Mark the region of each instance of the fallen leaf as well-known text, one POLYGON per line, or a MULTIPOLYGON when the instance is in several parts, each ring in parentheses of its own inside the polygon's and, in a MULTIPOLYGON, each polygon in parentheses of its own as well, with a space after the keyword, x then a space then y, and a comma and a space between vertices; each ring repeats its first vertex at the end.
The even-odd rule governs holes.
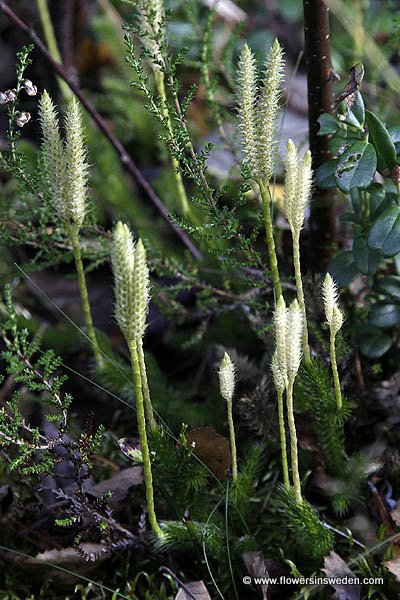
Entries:
MULTIPOLYGON (((266 561, 261 551, 256 552, 247 552, 242 555, 243 559, 249 574, 253 579, 263 577, 268 578, 269 576, 266 561)), ((268 584, 258 584, 257 586, 261 591, 263 600, 267 600, 268 596, 268 584)))
POLYGON ((142 467, 136 466, 130 468, 124 469, 109 479, 100 482, 85 489, 86 493, 95 497, 99 498, 108 492, 112 492, 112 495, 109 501, 109 505, 113 506, 123 501, 128 494, 130 489, 134 486, 140 485, 144 482, 143 475, 143 471, 142 467))
POLYGON ((180 588, 174 600, 193 600, 194 597, 197 600, 211 600, 211 597, 208 592, 203 581, 201 580, 199 581, 191 582, 185 585, 186 591, 182 588, 180 588))
POLYGON ((390 572, 395 576, 398 581, 400 581, 400 557, 397 558, 392 560, 384 561, 384 563, 383 563, 388 570, 390 572))
POLYGON ((360 600, 361 587, 358 583, 354 583, 351 581, 357 577, 351 570, 340 556, 332 551, 324 559, 324 568, 323 570, 328 577, 334 579, 339 577, 342 581, 337 583, 332 581, 331 586, 336 590, 336 600, 360 600), (348 578, 351 582, 343 582, 344 578, 348 578))
POLYGON ((219 480, 225 479, 231 465, 231 459, 230 444, 228 439, 216 432, 215 428, 206 426, 191 430, 186 433, 186 438, 188 446, 193 446, 193 452, 219 480))

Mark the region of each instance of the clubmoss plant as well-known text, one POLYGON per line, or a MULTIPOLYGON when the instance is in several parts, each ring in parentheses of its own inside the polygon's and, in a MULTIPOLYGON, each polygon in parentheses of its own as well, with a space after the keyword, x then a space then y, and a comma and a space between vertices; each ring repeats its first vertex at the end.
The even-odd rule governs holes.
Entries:
POLYGON ((227 411, 229 430, 232 461, 232 478, 235 483, 238 475, 237 464, 237 456, 234 424, 232 410, 232 402, 235 388, 236 368, 229 355, 225 352, 219 368, 219 384, 221 396, 227 401, 227 411))
POLYGON ((293 301, 288 309, 282 296, 281 295, 278 300, 274 316, 276 348, 275 369, 277 376, 274 380, 278 385, 277 390, 282 388, 283 383, 285 387, 288 423, 290 437, 291 463, 294 494, 297 503, 302 503, 302 498, 298 462, 297 435, 294 416, 293 399, 293 388, 295 379, 299 369, 302 355, 302 345, 303 317, 301 309, 297 300, 293 301))
POLYGON ((336 358, 335 342, 336 336, 343 324, 344 316, 342 311, 339 306, 338 299, 338 289, 336 284, 329 273, 327 273, 322 283, 322 295, 325 314, 330 332, 330 355, 332 372, 334 381, 334 386, 337 406, 338 410, 342 408, 342 396, 336 358))
POLYGON ((260 86, 258 85, 255 58, 249 47, 244 45, 240 58, 238 68, 238 111, 242 145, 251 176, 258 186, 261 194, 267 245, 273 282, 276 298, 280 297, 282 293, 276 254, 271 213, 271 197, 269 189, 269 183, 273 174, 277 151, 277 145, 276 126, 279 113, 280 89, 283 78, 283 52, 278 40, 275 40, 266 57, 265 67, 260 86))
POLYGON ((290 488, 289 472, 288 467, 287 455, 286 438, 283 395, 285 390, 285 382, 279 368, 278 361, 277 352, 275 352, 272 359, 271 368, 275 387, 277 392, 278 412, 278 417, 280 437, 281 455, 283 478, 285 488, 290 488))
POLYGON ((81 112, 77 101, 74 96, 69 103, 65 118, 65 142, 62 141, 59 126, 58 111, 46 90, 42 95, 39 107, 44 149, 54 205, 71 243, 75 262, 87 334, 93 348, 96 364, 100 370, 103 366, 103 359, 98 344, 94 328, 83 265, 79 239, 79 233, 85 218, 88 171, 87 154, 84 137, 81 112))
POLYGON ((146 261, 145 247, 140 239, 134 244, 131 232, 126 224, 118 222, 115 228, 111 252, 112 265, 114 276, 116 301, 115 306, 115 316, 118 324, 126 340, 130 353, 135 392, 138 428, 142 454, 148 515, 153 532, 158 536, 162 536, 162 531, 157 521, 154 505, 154 496, 150 454, 147 437, 144 401, 145 399, 148 422, 154 427, 154 418, 149 394, 147 398, 143 391, 147 385, 147 381, 143 386, 143 375, 144 361, 142 341, 145 332, 149 298, 149 273, 146 261), (142 352, 143 361, 139 358, 142 352))
POLYGON ((289 139, 287 145, 287 149, 285 161, 285 187, 283 205, 283 211, 291 229, 293 246, 293 260, 294 268, 298 303, 302 311, 304 327, 303 334, 303 348, 305 361, 309 362, 311 358, 308 340, 308 333, 306 309, 302 282, 300 256, 300 233, 304 223, 305 211, 310 199, 312 186, 311 151, 306 152, 301 160, 298 156, 298 153, 293 141, 289 139))
MULTIPOLYGON (((171 116, 168 107, 168 102, 165 81, 164 70, 160 67, 164 66, 163 49, 166 45, 165 34, 165 10, 163 0, 139 0, 137 4, 141 39, 148 52, 157 91, 162 103, 161 108, 170 137, 173 138, 173 128, 171 116)), ((190 208, 180 169, 179 161, 173 156, 171 156, 171 162, 173 170, 178 201, 180 213, 184 216, 190 216, 190 208)))

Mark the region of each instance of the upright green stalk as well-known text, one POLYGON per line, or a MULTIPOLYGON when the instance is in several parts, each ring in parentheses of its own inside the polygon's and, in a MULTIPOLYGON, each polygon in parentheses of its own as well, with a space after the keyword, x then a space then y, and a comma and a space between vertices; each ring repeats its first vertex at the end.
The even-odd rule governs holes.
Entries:
POLYGON ((135 392, 139 438, 142 452, 147 506, 150 523, 155 534, 161 537, 162 531, 155 516, 153 485, 150 456, 147 438, 145 410, 144 402, 146 401, 147 418, 151 427, 155 426, 148 385, 142 344, 142 340, 145 332, 149 300, 149 271, 146 259, 146 253, 143 243, 140 239, 134 244, 131 232, 125 224, 118 222, 115 228, 111 250, 112 267, 114 276, 116 302, 115 307, 115 316, 119 326, 126 340, 130 353, 135 392))
POLYGON ((333 376, 336 401, 338 410, 342 408, 342 396, 336 358, 335 343, 336 335, 341 328, 344 320, 344 316, 339 306, 338 299, 338 291, 337 286, 329 273, 327 273, 322 284, 322 293, 325 315, 330 331, 330 351, 331 367, 333 376))
POLYGON ((232 465, 232 478, 235 483, 238 475, 237 464, 237 455, 234 424, 232 410, 232 402, 234 393, 236 373, 235 366, 226 351, 220 364, 219 373, 220 393, 227 403, 227 414, 230 438, 231 455, 232 465))
POLYGON ((133 340, 129 343, 129 348, 134 382, 137 416, 138 427, 141 449, 143 460, 143 466, 146 494, 146 500, 149 519, 150 524, 153 531, 157 536, 162 536, 163 533, 157 521, 154 505, 154 498, 150 454, 148 445, 145 418, 144 403, 142 389, 142 383, 137 341, 133 340))
POLYGON ((98 344, 93 324, 87 288, 84 272, 81 252, 79 240, 79 228, 73 225, 68 228, 68 230, 72 246, 75 263, 76 268, 84 318, 87 334, 91 342, 97 366, 100 370, 103 366, 103 359, 98 344))
POLYGON ((336 358, 335 343, 336 334, 333 333, 332 328, 330 331, 330 352, 331 366, 334 383, 335 395, 338 410, 342 408, 342 396, 338 371, 336 358))
POLYGON ((261 180, 258 183, 260 190, 263 208, 265 232, 271 270, 273 285, 276 298, 278 298, 282 295, 282 291, 276 253, 271 214, 271 198, 269 188, 269 186, 264 184, 261 180))
MULTIPOLYGON (((48 7, 47 0, 36 0, 38 10, 45 38, 50 54, 55 61, 62 64, 62 58, 58 46, 53 25, 48 7)), ((66 100, 70 99, 72 96, 72 92, 67 84, 58 76, 58 82, 63 95, 66 100)))
POLYGON ((290 485, 289 474, 287 458, 286 437, 284 411, 283 390, 277 390, 278 414, 278 418, 280 435, 281 455, 282 465, 283 479, 285 487, 289 489, 290 485))
POLYGON ((301 273, 300 255, 299 232, 295 231, 293 235, 293 258, 295 274, 297 297, 303 316, 304 327, 303 328, 303 348, 305 361, 310 363, 311 357, 308 339, 308 334, 307 319, 301 273))
POLYGON ((298 446, 297 435, 294 416, 293 399, 293 379, 289 378, 288 384, 286 390, 286 396, 288 419, 288 424, 290 435, 291 463, 294 492, 296 502, 301 503, 302 501, 301 486, 298 463, 298 446))
POLYGON ((143 342, 140 338, 137 343, 137 350, 140 367, 141 378, 147 421, 151 429, 154 429, 156 426, 156 422, 154 417, 154 413, 151 401, 150 392, 148 384, 147 373, 146 368, 145 357, 143 347, 143 342))
MULTIPOLYGON (((190 214, 190 208, 185 189, 181 173, 179 171, 180 167, 179 162, 174 156, 171 156, 171 160, 175 182, 179 205, 181 214, 185 216, 190 214)), ((171 138, 174 136, 170 115, 167 106, 167 97, 166 93, 164 73, 158 69, 154 69, 155 80, 158 93, 163 100, 162 109, 163 115, 167 122, 168 133, 171 138)))

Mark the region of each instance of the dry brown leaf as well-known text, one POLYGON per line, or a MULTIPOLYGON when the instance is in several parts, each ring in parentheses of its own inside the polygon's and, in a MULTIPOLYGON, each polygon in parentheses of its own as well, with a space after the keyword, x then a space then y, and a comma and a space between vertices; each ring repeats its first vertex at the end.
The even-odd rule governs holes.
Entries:
POLYGON ((231 464, 231 456, 229 440, 220 434, 212 427, 200 427, 187 432, 186 437, 188 446, 194 445, 194 449, 193 453, 201 460, 218 479, 225 479, 231 464))
MULTIPOLYGON (((270 577, 268 571, 265 558, 262 553, 263 552, 257 551, 259 552, 247 552, 243 554, 243 559, 245 563, 247 570, 249 574, 253 579, 262 577, 266 578, 270 577)), ((261 584, 256 586, 261 590, 263 600, 267 600, 268 596, 268 584, 261 584)))
POLYGON ((194 597, 197 600, 211 600, 211 597, 208 592, 203 581, 202 580, 198 581, 192 582, 185 584, 185 588, 191 593, 189 594, 182 588, 180 588, 174 600, 193 600, 194 597))
POLYGON ((397 558, 392 560, 384 561, 384 563, 383 563, 388 570, 395 576, 398 581, 400 581, 400 557, 397 558))
MULTIPOLYGON (((324 567, 323 571, 326 573, 327 577, 334 578, 356 578, 356 576, 341 557, 332 550, 324 559, 324 567)), ((359 584, 351 583, 344 583, 331 583, 332 587, 335 589, 337 600, 360 600, 361 587, 359 584)))

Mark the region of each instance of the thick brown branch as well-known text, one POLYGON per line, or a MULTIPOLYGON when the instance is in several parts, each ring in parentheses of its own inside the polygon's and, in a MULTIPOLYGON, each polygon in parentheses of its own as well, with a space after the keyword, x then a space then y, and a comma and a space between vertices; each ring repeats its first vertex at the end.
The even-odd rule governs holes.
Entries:
MULTIPOLYGON (((333 108, 332 69, 330 49, 329 16, 329 8, 324 0, 304 0, 305 55, 307 72, 308 92, 309 138, 314 170, 329 158, 328 145, 328 140, 326 136, 318 136, 319 125, 317 121, 322 112, 333 113, 333 108)), ((336 216, 333 201, 333 193, 329 190, 319 190, 311 207, 310 225, 311 231, 311 245, 313 252, 314 265, 320 269, 324 268, 330 257, 330 248, 336 234, 336 216)))
POLYGON ((79 87, 73 78, 68 75, 63 66, 54 60, 47 49, 45 45, 33 29, 29 26, 16 15, 6 2, 0 0, 0 9, 9 19, 13 23, 27 35, 48 62, 56 74, 64 80, 79 100, 91 117, 95 123, 112 145, 119 156, 122 165, 126 171, 130 174, 152 203, 160 214, 164 220, 180 239, 196 260, 200 260, 202 257, 201 253, 186 233, 176 224, 171 221, 167 209, 127 152, 125 148, 109 129, 105 121, 79 87))

